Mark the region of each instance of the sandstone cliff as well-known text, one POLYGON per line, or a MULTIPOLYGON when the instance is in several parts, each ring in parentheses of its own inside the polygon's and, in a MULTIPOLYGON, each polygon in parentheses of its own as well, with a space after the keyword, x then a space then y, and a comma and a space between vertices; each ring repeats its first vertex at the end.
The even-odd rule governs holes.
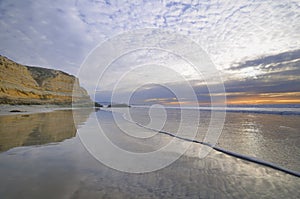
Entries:
POLYGON ((75 104, 90 104, 91 102, 90 98, 84 88, 80 87, 78 79, 76 77, 61 71, 37 67, 25 66, 14 62, 5 57, 0 56, 0 104, 64 104, 68 105, 72 103, 72 99, 75 104))

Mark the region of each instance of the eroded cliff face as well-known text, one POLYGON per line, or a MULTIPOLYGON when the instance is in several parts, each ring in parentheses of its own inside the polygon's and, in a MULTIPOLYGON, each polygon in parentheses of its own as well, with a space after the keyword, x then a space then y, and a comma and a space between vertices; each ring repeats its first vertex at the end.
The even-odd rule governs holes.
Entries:
POLYGON ((91 104, 91 100, 85 89, 81 87, 77 78, 61 71, 37 67, 30 67, 19 64, 0 55, 0 104, 62 104, 69 105, 73 103, 80 104, 91 104))

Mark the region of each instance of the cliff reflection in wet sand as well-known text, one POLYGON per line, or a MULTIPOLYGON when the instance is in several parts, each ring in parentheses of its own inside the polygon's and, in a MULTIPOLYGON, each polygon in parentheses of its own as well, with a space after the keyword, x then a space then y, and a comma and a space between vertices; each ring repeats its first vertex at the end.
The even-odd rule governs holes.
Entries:
POLYGON ((49 143, 58 142, 74 137, 76 135, 76 131, 79 125, 85 122, 93 109, 77 109, 75 110, 62 110, 44 113, 28 114, 16 115, 0 116, 0 152, 6 151, 12 148, 20 146, 41 145, 49 143), (73 114, 76 121, 76 126, 73 118, 73 114))

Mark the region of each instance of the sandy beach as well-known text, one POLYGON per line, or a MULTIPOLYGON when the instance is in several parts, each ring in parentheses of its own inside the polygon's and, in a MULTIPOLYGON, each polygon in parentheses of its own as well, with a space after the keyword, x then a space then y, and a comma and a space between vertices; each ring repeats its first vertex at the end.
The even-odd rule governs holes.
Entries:
POLYGON ((66 110, 79 109, 70 105, 71 106, 57 105, 50 105, 52 104, 46 105, 12 105, 6 104, 8 105, 2 104, 0 104, 0 115, 5 115, 24 114, 29 114, 47 112, 51 112, 57 110, 66 110))

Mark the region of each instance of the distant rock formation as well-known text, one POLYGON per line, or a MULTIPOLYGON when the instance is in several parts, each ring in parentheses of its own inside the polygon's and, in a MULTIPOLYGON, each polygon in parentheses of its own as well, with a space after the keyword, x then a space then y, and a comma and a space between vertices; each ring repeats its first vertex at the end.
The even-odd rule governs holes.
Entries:
POLYGON ((125 107, 129 108, 132 106, 125 104, 110 104, 106 107, 111 108, 124 108, 125 107))
POLYGON ((72 99, 75 104, 93 104, 86 90, 80 86, 78 78, 74 76, 58 70, 49 69, 37 67, 25 66, 17 63, 5 57, 0 56, 0 104, 53 104, 69 105, 72 104, 72 99))
POLYGON ((97 102, 95 102, 94 105, 94 107, 99 107, 97 108, 102 107, 103 107, 103 105, 97 102))

